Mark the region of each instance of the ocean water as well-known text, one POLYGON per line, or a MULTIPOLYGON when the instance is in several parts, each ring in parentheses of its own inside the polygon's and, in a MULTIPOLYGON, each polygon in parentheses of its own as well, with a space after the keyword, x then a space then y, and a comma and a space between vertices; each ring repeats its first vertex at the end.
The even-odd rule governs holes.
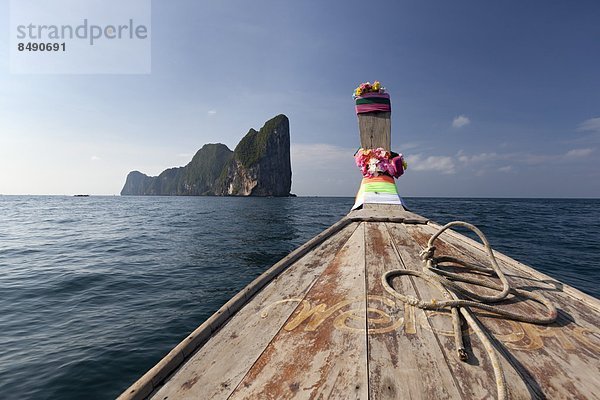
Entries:
MULTIPOLYGON (((112 399, 120 393, 231 297, 271 265, 346 214, 354 201, 350 198, 226 198, 204 197, 122 197, 0 196, 0 391, 2 399, 112 399)), ((474 223, 484 231, 494 248, 596 297, 600 297, 600 200, 406 198, 411 210, 441 223, 459 219, 474 223)))

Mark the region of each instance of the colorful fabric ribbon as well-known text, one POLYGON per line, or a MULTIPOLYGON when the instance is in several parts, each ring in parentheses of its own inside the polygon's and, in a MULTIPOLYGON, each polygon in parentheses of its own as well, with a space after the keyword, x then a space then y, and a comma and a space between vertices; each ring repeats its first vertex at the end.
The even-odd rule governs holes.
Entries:
POLYGON ((355 98, 355 108, 357 114, 373 112, 391 112, 391 106, 390 97, 388 93, 365 93, 355 98))

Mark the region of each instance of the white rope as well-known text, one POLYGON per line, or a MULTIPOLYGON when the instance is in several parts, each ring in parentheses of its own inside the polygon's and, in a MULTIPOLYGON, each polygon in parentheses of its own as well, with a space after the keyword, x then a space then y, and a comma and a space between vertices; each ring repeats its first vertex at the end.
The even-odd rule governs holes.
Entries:
POLYGON ((496 382, 498 400, 505 400, 509 397, 503 370, 489 335, 473 315, 470 308, 476 308, 494 313, 513 320, 538 324, 548 324, 554 322, 557 317, 557 311, 554 305, 540 294, 511 288, 506 278, 497 263, 492 249, 484 234, 476 227, 463 221, 454 221, 445 225, 428 240, 427 248, 419 253, 425 264, 422 271, 400 269, 388 271, 382 275, 382 285, 387 292, 404 303, 426 310, 433 310, 450 309, 452 317, 456 349, 459 357, 462 361, 466 361, 468 356, 463 344, 460 315, 465 319, 468 325, 475 333, 481 341, 487 353, 493 368, 496 382), (449 257, 434 258, 435 250, 434 242, 444 231, 454 226, 460 226, 470 229, 481 239, 491 264, 491 269, 466 263, 449 257), (437 300, 425 301, 412 296, 400 293, 393 288, 390 283, 392 278, 402 275, 411 275, 425 280, 430 283, 441 292, 445 300, 437 300), (522 315, 503 310, 491 304, 506 300, 509 294, 521 296, 535 301, 544 305, 548 311, 547 315, 541 316, 522 315), (437 268, 437 264, 445 261, 453 261, 468 269, 482 272, 493 273, 500 279, 501 285, 490 283, 483 280, 464 276, 437 268), (464 282, 496 290, 496 294, 490 296, 472 293, 454 282, 464 282))

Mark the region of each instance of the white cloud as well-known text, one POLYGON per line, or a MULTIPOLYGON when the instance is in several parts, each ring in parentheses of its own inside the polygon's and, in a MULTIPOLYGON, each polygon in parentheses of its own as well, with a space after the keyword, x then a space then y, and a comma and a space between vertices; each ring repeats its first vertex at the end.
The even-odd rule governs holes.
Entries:
POLYGON ((549 154, 541 154, 525 153, 521 154, 519 153, 515 153, 515 158, 524 163, 530 165, 540 165, 552 162, 557 160, 560 156, 549 154))
POLYGON ((581 158, 586 157, 593 153, 594 149, 590 148, 582 148, 580 149, 573 149, 569 151, 565 154, 565 157, 570 158, 581 158))
POLYGON ((452 126, 455 128, 460 128, 469 124, 470 124, 471 121, 470 120, 467 116, 463 115, 458 115, 460 116, 455 117, 452 122, 452 126))
POLYGON ((91 161, 97 161, 101 160, 101 158, 95 155, 94 155, 90 157, 91 161))
POLYGON ((494 152, 490 153, 483 153, 472 155, 467 155, 460 151, 457 155, 459 161, 465 164, 481 163, 486 162, 493 161, 504 158, 507 156, 500 155, 494 152))
POLYGON ((216 114, 218 112, 215 110, 210 110, 207 112, 209 113, 207 114, 211 116, 216 114))
POLYGON ((513 169, 502 164, 523 164, 533 166, 543 165, 548 163, 563 162, 574 159, 588 157, 596 150, 593 148, 579 148, 570 150, 562 154, 547 154, 518 152, 498 153, 494 152, 474 154, 472 155, 466 154, 461 150, 456 154, 456 158, 463 166, 467 167, 482 166, 488 168, 496 169, 502 172, 509 172, 513 169))
POLYGON ((437 171, 446 174, 454 174, 456 171, 455 163, 452 157, 446 156, 428 156, 426 157, 421 154, 407 155, 408 170, 421 171, 437 171))
POLYGON ((498 168, 498 171, 508 173, 513 171, 513 167, 509 165, 505 166, 498 168))
POLYGON ((597 118, 592 118, 584 121, 580 124, 579 125, 577 130, 580 131, 589 131, 596 132, 600 133, 600 117, 595 117, 597 118))

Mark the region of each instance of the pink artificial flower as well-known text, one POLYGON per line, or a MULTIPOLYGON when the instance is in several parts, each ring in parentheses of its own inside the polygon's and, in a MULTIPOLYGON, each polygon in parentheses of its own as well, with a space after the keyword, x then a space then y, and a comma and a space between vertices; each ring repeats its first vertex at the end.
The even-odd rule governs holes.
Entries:
POLYGON ((389 172, 390 163, 388 158, 383 158, 379 160, 379 170, 384 173, 389 172))

